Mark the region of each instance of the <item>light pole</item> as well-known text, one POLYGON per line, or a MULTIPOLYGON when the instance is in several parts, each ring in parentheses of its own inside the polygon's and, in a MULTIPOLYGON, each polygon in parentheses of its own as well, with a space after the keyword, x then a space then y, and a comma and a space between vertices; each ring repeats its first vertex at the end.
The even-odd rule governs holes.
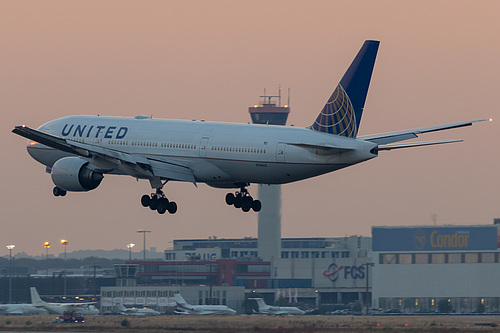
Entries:
POLYGON ((129 261, 131 261, 132 255, 132 248, 136 245, 133 243, 129 243, 131 244, 127 244, 127 248, 129 249, 129 261))
POLYGON ((11 305, 12 301, 12 251, 15 247, 15 245, 9 245, 5 247, 7 247, 9 251, 9 302, 11 305))
POLYGON ((366 265, 366 287, 365 300, 366 314, 370 313, 369 312, 369 309, 368 304, 371 297, 369 297, 369 268, 374 266, 374 263, 367 263, 363 264, 366 265))
POLYGON ((136 232, 141 233, 143 233, 143 261, 146 261, 146 233, 150 233, 152 231, 149 231, 140 229, 136 232))
POLYGON ((65 246, 64 247, 64 273, 63 271, 64 277, 64 296, 66 296, 67 290, 66 272, 67 264, 66 260, 67 254, 66 247, 67 249, 68 240, 64 239, 61 239, 61 245, 65 246))
POLYGON ((94 291, 94 295, 93 300, 96 300, 96 291, 97 287, 96 276, 96 269, 102 267, 99 265, 91 265, 90 268, 93 268, 93 273, 94 291))
POLYGON ((44 246, 46 250, 46 258, 47 272, 47 276, 49 275, 48 260, 48 251, 50 247, 50 242, 46 241, 45 243, 44 241, 44 246))

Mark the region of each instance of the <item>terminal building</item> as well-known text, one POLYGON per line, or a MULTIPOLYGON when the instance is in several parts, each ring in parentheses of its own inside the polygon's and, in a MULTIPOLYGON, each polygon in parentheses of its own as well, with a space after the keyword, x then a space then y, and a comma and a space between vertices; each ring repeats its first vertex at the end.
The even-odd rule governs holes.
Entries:
POLYGON ((165 261, 130 261, 125 265, 116 265, 117 287, 103 287, 101 293, 101 309, 103 313, 116 312, 117 304, 123 304, 129 306, 147 306, 164 313, 170 311, 174 304, 172 298, 175 293, 180 292, 188 302, 198 305, 213 304, 227 305, 241 313, 246 294, 257 294, 263 297, 268 304, 273 304, 278 298, 283 298, 289 302, 304 309, 316 309, 321 304, 346 304, 367 299, 369 289, 367 268, 371 260, 371 237, 350 236, 334 238, 285 238, 281 240, 281 249, 280 258, 265 261, 258 257, 258 240, 254 238, 230 239, 205 239, 175 240, 173 250, 165 250, 165 261))
POLYGON ((173 249, 165 251, 165 261, 130 261, 117 272, 117 287, 102 287, 102 312, 111 312, 120 303, 130 306, 147 306, 165 313, 172 310, 174 303, 171 297, 179 291, 191 304, 226 304, 243 314, 245 297, 257 294, 263 297, 269 305, 282 298, 305 311, 320 308, 330 311, 358 302, 367 307, 406 313, 422 313, 439 312, 439 303, 447 302, 454 313, 484 312, 489 313, 500 313, 500 228, 500 224, 488 225, 458 226, 372 227, 372 237, 351 236, 346 237, 294 238, 281 238, 279 259, 264 260, 258 256, 258 242, 257 238, 223 239, 218 238, 177 240, 173 241, 173 249))

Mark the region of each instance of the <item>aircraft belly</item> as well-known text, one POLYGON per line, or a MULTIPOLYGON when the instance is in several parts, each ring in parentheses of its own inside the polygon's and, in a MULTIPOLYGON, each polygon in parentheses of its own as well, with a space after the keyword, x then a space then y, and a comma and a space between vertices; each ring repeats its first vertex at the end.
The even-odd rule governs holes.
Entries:
POLYGON ((212 186, 217 187, 217 183, 221 184, 228 184, 219 187, 233 187, 229 184, 242 183, 281 184, 287 183, 308 178, 330 172, 348 166, 345 164, 316 164, 294 163, 261 162, 249 161, 235 161, 211 159, 206 159, 202 166, 193 171, 198 182, 205 182, 212 186))

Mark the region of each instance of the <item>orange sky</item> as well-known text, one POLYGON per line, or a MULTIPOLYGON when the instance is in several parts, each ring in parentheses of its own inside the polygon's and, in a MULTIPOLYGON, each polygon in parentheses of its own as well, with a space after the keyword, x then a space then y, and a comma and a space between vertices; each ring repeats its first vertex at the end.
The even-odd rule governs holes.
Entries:
MULTIPOLYGON (((365 39, 379 39, 381 43, 359 135, 363 135, 482 118, 499 118, 498 99, 500 84, 499 1, 272 1, 199 1, 4 1, 0 3, 0 95, 2 156, 0 201, 2 224, 0 246, 16 244, 15 252, 44 253, 43 241, 53 242, 52 253, 62 253, 62 246, 55 245, 62 237, 69 240, 68 250, 125 248, 128 242, 143 243, 137 228, 152 230, 147 243, 163 251, 177 238, 236 237, 257 236, 257 213, 244 213, 224 204, 225 190, 180 183, 169 183, 165 193, 179 204, 178 214, 161 216, 139 206, 140 195, 150 191, 148 182, 125 177, 107 176, 97 190, 54 198, 51 193, 53 185, 44 167, 27 156, 24 139, 9 132, 18 124, 36 127, 52 119, 73 114, 94 114, 124 116, 147 114, 157 118, 198 119, 235 122, 249 122, 248 107, 256 103, 264 88, 274 93, 279 85, 292 90, 290 124, 306 127, 312 123, 365 39)), ((465 143, 381 153, 377 159, 342 171, 283 186, 282 231, 283 237, 304 237, 358 235, 370 236, 372 225, 432 225, 431 214, 437 214, 437 224, 489 224, 499 215, 499 121, 457 130, 424 136, 422 140, 463 138, 465 143)), ((256 194, 257 186, 250 186, 249 190, 256 194)))

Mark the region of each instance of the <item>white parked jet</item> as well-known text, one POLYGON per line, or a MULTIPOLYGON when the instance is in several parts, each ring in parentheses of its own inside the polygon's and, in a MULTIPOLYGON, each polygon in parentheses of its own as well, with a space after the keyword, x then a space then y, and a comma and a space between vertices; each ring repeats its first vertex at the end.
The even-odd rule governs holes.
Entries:
POLYGON ((416 138, 419 134, 466 126, 482 120, 477 120, 382 134, 357 137, 366 98, 379 45, 379 41, 366 41, 312 125, 306 128, 266 125, 156 119, 140 115, 134 118, 93 116, 71 116, 57 119, 40 126, 37 130, 24 126, 16 126, 13 132, 29 139, 27 150, 34 159, 45 165, 55 185, 52 193, 56 196, 64 196, 69 191, 90 191, 99 186, 105 174, 128 175, 136 178, 149 180, 154 192, 141 198, 142 205, 163 214, 167 211, 172 214, 177 211, 177 204, 167 199, 163 192, 164 185, 169 181, 181 181, 195 184, 204 183, 217 188, 235 188, 240 190, 226 195, 226 203, 247 212, 251 209, 258 212, 261 208, 261 202, 252 198, 246 189, 251 183, 264 184, 284 184, 313 177, 334 171, 375 158, 380 151, 461 141, 452 140, 398 144, 393 143, 416 138))
POLYGON ((123 305, 119 305, 118 308, 121 314, 127 315, 142 316, 148 316, 159 315, 161 314, 157 311, 152 309, 146 308, 128 308, 123 305))
POLYGON ((296 307, 271 306, 266 304, 262 298, 249 298, 249 300, 255 300, 257 303, 259 310, 260 313, 270 315, 303 315, 305 312, 296 307))
POLYGON ((236 311, 232 309, 225 305, 191 305, 187 303, 183 297, 179 294, 175 294, 174 297, 176 301, 178 310, 176 312, 177 314, 200 315, 232 315, 236 314, 236 311))
POLYGON ((42 308, 47 310, 51 313, 63 315, 64 311, 76 310, 84 315, 95 315, 99 314, 99 310, 94 306, 95 302, 79 303, 49 303, 42 300, 39 295, 35 287, 30 287, 31 299, 32 305, 36 307, 42 308))
POLYGON ((36 307, 31 304, 0 304, 0 315, 46 315, 50 313, 45 309, 36 307))

